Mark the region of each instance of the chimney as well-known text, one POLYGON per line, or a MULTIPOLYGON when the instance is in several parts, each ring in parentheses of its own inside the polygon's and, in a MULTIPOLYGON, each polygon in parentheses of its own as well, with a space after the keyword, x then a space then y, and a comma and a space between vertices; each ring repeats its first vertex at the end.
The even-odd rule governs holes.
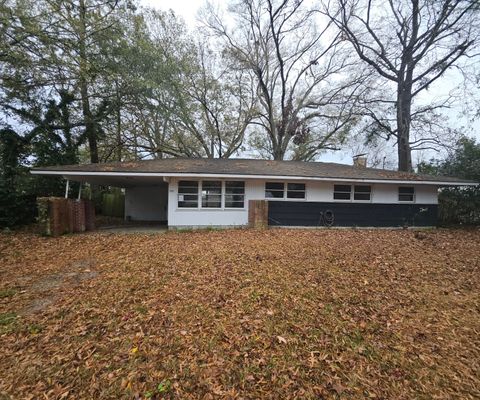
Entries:
POLYGON ((353 164, 355 167, 362 168, 366 168, 367 166, 367 160, 366 153, 362 154, 360 154, 353 156, 353 164))

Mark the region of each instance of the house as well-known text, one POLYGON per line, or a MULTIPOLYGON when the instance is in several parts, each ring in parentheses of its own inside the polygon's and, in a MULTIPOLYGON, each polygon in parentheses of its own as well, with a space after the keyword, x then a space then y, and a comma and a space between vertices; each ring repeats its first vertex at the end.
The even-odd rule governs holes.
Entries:
POLYGON ((56 176, 62 176, 68 180, 125 188, 125 218, 142 221, 162 221, 173 227, 243 226, 249 223, 249 200, 268 200, 268 224, 274 226, 319 226, 324 225, 378 227, 419 226, 436 226, 438 193, 441 187, 476 185, 472 182, 450 177, 431 176, 333 163, 244 159, 186 159, 172 158, 129 162, 45 167, 31 170, 33 174, 56 176))

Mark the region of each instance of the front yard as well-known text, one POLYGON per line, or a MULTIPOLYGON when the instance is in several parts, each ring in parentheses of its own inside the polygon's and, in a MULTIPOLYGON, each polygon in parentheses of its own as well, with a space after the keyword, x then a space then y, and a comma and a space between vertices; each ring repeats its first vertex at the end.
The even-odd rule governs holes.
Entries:
POLYGON ((443 230, 423 232, 376 230, 279 230, 244 230, 168 233, 160 235, 83 234, 51 239, 23 233, 0 234, 0 399, 346 399, 472 399, 480 397, 480 231, 443 230))

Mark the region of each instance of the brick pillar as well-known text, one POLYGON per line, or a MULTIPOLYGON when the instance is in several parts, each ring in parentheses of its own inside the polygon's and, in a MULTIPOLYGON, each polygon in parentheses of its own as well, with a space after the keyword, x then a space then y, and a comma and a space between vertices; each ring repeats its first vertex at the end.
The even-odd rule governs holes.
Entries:
POLYGON ((83 200, 74 200, 68 203, 71 208, 70 216, 72 216, 72 222, 73 232, 84 232, 86 228, 85 225, 85 205, 83 200))
POLYGON ((49 200, 49 206, 50 228, 50 234, 53 236, 59 236, 65 233, 69 232, 68 215, 68 200, 64 198, 52 197, 49 200))
POLYGON ((67 217, 68 231, 69 233, 73 233, 74 231, 74 204, 75 200, 71 199, 67 199, 67 217))
POLYGON ((249 200, 248 221, 249 227, 256 228, 268 228, 268 200, 249 200))

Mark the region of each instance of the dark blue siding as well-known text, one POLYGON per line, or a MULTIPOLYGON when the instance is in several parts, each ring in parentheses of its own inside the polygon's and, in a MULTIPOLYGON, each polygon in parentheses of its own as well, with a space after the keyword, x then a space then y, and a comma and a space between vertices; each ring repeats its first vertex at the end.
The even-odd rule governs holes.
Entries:
POLYGON ((319 202, 269 201, 269 225, 276 226, 321 226, 320 214, 330 209, 334 214, 334 221, 333 226, 386 227, 415 226, 437 226, 437 205, 409 204, 390 204, 319 202))

